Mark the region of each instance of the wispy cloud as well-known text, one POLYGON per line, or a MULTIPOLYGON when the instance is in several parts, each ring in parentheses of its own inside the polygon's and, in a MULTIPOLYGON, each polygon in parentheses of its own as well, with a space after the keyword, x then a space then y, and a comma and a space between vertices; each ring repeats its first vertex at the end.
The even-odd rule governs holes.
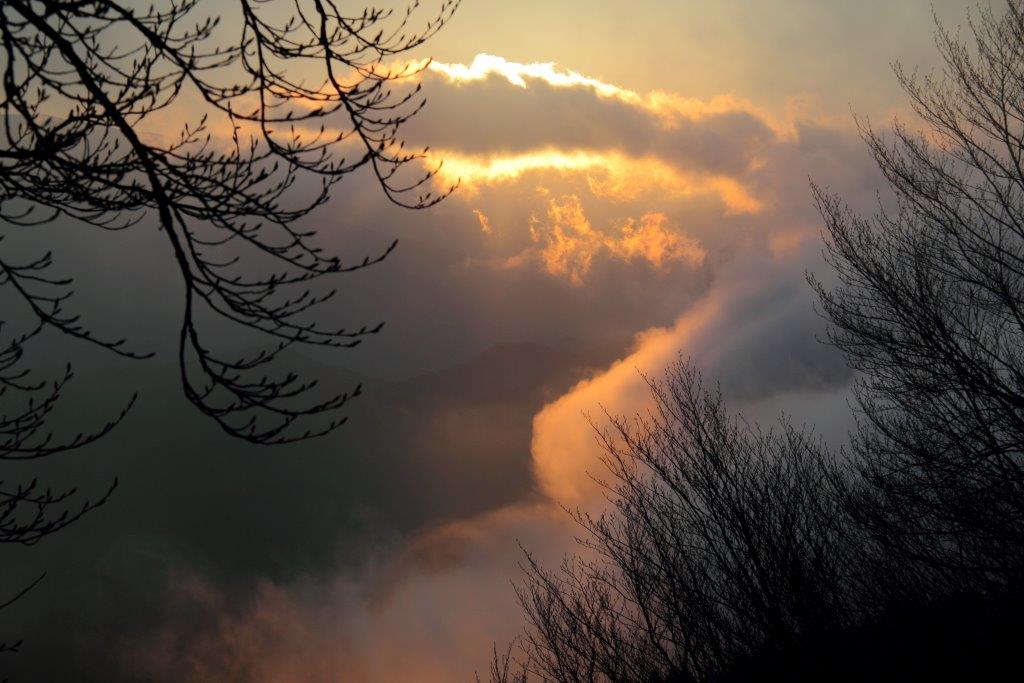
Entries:
POLYGON ((510 61, 498 56, 482 53, 477 55, 469 65, 432 62, 429 67, 431 71, 441 74, 453 82, 460 83, 483 80, 492 75, 496 75, 519 87, 527 87, 527 79, 543 80, 549 84, 560 87, 587 87, 605 97, 617 97, 631 101, 640 101, 639 95, 632 92, 573 71, 561 69, 552 62, 534 62, 525 64, 510 61))
POLYGON ((589 90, 601 97, 615 99, 638 108, 647 110, 663 118, 669 126, 677 119, 697 120, 712 115, 739 111, 752 114, 769 122, 779 132, 789 132, 791 126, 778 122, 764 109, 756 106, 748 100, 729 94, 719 95, 709 99, 701 99, 658 90, 643 94, 559 66, 553 62, 518 63, 498 56, 482 53, 475 56, 470 64, 431 62, 428 69, 455 84, 479 82, 493 76, 502 78, 512 85, 522 88, 528 88, 531 81, 538 81, 557 88, 580 88, 589 90))
POLYGON ((474 209, 473 212, 477 218, 480 226, 481 231, 485 234, 492 234, 492 229, 490 223, 489 217, 479 209, 474 209))

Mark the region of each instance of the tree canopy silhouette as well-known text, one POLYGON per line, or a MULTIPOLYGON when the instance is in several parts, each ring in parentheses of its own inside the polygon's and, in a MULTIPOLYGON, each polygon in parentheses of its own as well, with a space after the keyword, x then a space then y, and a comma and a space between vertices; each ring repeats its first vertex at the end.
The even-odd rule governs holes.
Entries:
POLYGON ((705 680, 724 672, 747 653, 787 644, 803 632, 840 627, 848 616, 839 578, 850 566, 834 497, 821 495, 835 469, 820 439, 783 421, 777 430, 764 431, 729 414, 718 393, 706 390, 698 373, 688 363, 676 362, 663 381, 648 381, 656 404, 651 414, 632 421, 611 417, 611 429, 601 435, 608 475, 606 489, 611 509, 597 518, 581 512, 572 513, 583 532, 581 555, 567 560, 558 572, 547 571, 528 556, 526 581, 517 591, 530 623, 523 640, 530 659, 526 670, 546 681, 609 680, 616 681, 705 680))
POLYGON ((881 544, 904 551, 904 573, 941 571, 943 581, 973 585, 1020 578, 1024 563, 1024 177, 1024 3, 1013 0, 1000 17, 983 7, 972 23, 973 47, 940 26, 936 40, 945 64, 941 76, 920 76, 897 67, 897 74, 924 129, 897 124, 890 135, 877 133, 865 122, 862 133, 894 196, 894 204, 867 218, 852 213, 839 198, 815 187, 815 196, 827 228, 826 254, 839 279, 833 290, 813 279, 825 317, 832 323, 830 338, 859 373, 857 404, 863 421, 853 446, 863 482, 858 512, 881 544))

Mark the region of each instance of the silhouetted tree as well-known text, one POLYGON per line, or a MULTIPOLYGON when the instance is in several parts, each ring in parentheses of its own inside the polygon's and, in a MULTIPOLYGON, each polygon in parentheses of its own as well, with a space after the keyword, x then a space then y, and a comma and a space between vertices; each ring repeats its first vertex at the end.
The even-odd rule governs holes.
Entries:
POLYGON ((513 680, 528 673, 553 681, 609 681, 709 680, 749 653, 784 647, 802 633, 843 627, 850 619, 840 577, 851 565, 833 497, 821 494, 841 475, 816 437, 783 421, 777 431, 764 431, 728 414, 718 394, 706 391, 695 369, 681 362, 671 366, 664 381, 649 382, 656 406, 651 415, 630 421, 611 416, 612 431, 601 434, 609 480, 603 483, 612 508, 597 518, 579 511, 571 513, 582 528, 583 555, 567 559, 559 571, 546 570, 527 554, 526 579, 517 592, 530 624, 520 645, 528 663, 517 668, 496 657, 492 671, 494 680, 513 680))
MULTIPOLYGON (((315 246, 314 233, 296 223, 328 199, 332 187, 359 167, 371 169, 390 201, 418 209, 440 200, 427 186, 434 174, 428 170, 401 172, 425 154, 406 150, 398 130, 423 104, 418 88, 396 91, 392 84, 417 73, 422 63, 386 63, 431 37, 456 8, 455 0, 442 0, 438 15, 419 32, 410 26, 417 1, 396 17, 380 8, 352 12, 331 0, 290 2, 285 12, 271 3, 242 0, 229 6, 198 0, 168 0, 145 10, 117 1, 8 0, 0 8, 0 65, 4 93, 0 105, 0 218, 16 225, 40 225, 62 215, 111 231, 129 226, 154 213, 185 283, 179 348, 182 382, 187 398, 231 434, 258 443, 276 443, 327 431, 339 422, 333 417, 309 431, 294 429, 298 417, 334 415, 350 396, 343 393, 302 405, 299 400, 312 386, 291 373, 269 378, 263 370, 283 348, 295 343, 351 347, 381 325, 340 328, 320 325, 309 313, 333 293, 312 290, 313 282, 379 262, 387 253, 346 263, 315 246), (218 355, 200 336, 200 317, 208 313, 275 339, 275 346, 249 359, 218 355), (145 135, 146 124, 165 126, 191 114, 178 134, 145 135), (316 183, 316 192, 290 192, 299 181, 316 183), (202 111, 187 111, 186 94, 202 111), (233 12, 224 26, 220 20, 224 9, 233 12)), ((48 256, 20 267, 0 257, 0 273, 42 324, 124 355, 144 355, 87 328, 66 306, 73 284, 52 274, 48 256)))
MULTIPOLYGON (((51 383, 33 378, 29 370, 22 367, 23 343, 41 330, 38 326, 32 333, 10 340, 0 353, 0 401, 5 409, 0 414, 0 459, 9 461, 34 459, 77 448, 97 440, 109 432, 123 417, 128 408, 110 422, 89 434, 80 433, 63 441, 57 440, 48 427, 48 420, 56 407, 64 387, 72 377, 70 366, 58 380, 51 383)), ((61 507, 73 494, 74 490, 57 493, 39 487, 38 481, 10 486, 0 479, 0 543, 17 543, 29 545, 75 521, 90 509, 103 503, 106 497, 92 503, 86 502, 74 514, 64 509, 56 516, 50 516, 51 509, 61 507)))
MULTIPOLYGON (((400 128, 424 103, 419 86, 400 87, 427 64, 400 58, 436 33, 456 9, 459 0, 439 0, 437 11, 420 20, 418 0, 401 10, 355 9, 332 0, 261 1, 166 0, 145 6, 117 0, 3 0, 0 13, 0 224, 23 232, 64 217, 104 230, 123 230, 154 216, 183 282, 178 358, 186 398, 230 434, 257 444, 280 443, 327 433, 345 420, 338 412, 361 388, 325 396, 314 389, 317 381, 272 366, 279 354, 294 343, 348 348, 382 329, 380 324, 339 327, 316 320, 316 308, 334 294, 320 286, 331 277, 379 263, 394 248, 349 262, 322 251, 303 219, 327 200, 338 182, 362 167, 373 173, 388 200, 411 209, 433 205, 447 193, 429 188, 436 170, 423 166, 426 151, 409 151, 400 137, 400 128), (272 344, 248 358, 217 352, 211 339, 224 334, 219 322, 265 336, 272 344)), ((36 381, 24 366, 24 345, 44 330, 55 331, 133 359, 151 355, 88 327, 69 305, 76 283, 55 269, 50 253, 28 258, 0 249, 0 290, 6 298, 0 324, 0 459, 36 458, 76 448, 104 436, 124 414, 91 432, 61 440, 46 426, 72 372, 55 382, 36 381)), ((107 497, 68 508, 73 491, 53 492, 37 483, 15 484, 0 483, 0 542, 32 543, 76 520, 107 497)))
POLYGON ((902 587, 869 579, 868 584, 908 592, 999 589, 1024 577, 1024 92, 1024 3, 1012 0, 1000 16, 983 7, 970 25, 974 41, 970 46, 940 26, 936 40, 945 65, 940 75, 923 76, 896 71, 922 126, 896 125, 891 135, 878 134, 865 123, 863 134, 893 193, 894 204, 867 218, 854 214, 838 198, 816 187, 815 194, 827 227, 826 256, 839 277, 834 289, 812 279, 832 327, 830 338, 860 374, 856 401, 862 418, 852 455, 861 475, 847 502, 865 530, 880 574, 903 579, 902 587))
MULTIPOLYGON (((72 377, 70 366, 57 381, 49 382, 35 378, 23 362, 24 344, 43 329, 38 325, 32 331, 7 340, 0 353, 0 461, 32 460, 81 447, 106 435, 124 416, 131 403, 115 418, 92 433, 82 433, 60 441, 50 430, 48 423, 65 386, 72 377)), ((100 498, 72 504, 71 500, 76 492, 75 488, 54 491, 35 480, 19 483, 0 478, 0 543, 32 545, 44 537, 63 529, 106 501, 117 485, 116 479, 100 498)), ((16 601, 42 580, 41 576, 12 596, 0 602, 0 610, 16 601)), ((0 642, 0 653, 18 650, 19 642, 0 642)))

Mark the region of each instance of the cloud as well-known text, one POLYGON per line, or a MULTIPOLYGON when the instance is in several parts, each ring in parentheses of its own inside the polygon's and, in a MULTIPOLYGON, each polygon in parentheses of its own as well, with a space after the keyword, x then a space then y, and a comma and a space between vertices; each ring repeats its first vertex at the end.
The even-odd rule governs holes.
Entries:
POLYGON ((469 65, 455 63, 431 62, 427 68, 456 85, 482 82, 493 76, 500 77, 512 85, 524 89, 530 87, 532 81, 539 81, 556 88, 578 88, 590 91, 600 97, 614 99, 649 112, 661 118, 668 128, 678 124, 680 120, 696 121, 719 114, 742 111, 769 122, 772 128, 781 133, 788 133, 791 129, 776 122, 768 112, 747 100, 731 95, 719 95, 707 100, 658 90, 642 95, 634 91, 560 67, 552 62, 517 63, 498 56, 482 53, 476 55, 469 65))
POLYGON ((553 149, 569 153, 577 151, 613 153, 632 158, 656 158, 684 173, 737 177, 749 169, 750 162, 767 147, 791 139, 792 122, 778 123, 772 116, 740 98, 725 94, 705 100, 665 92, 639 93, 546 64, 516 64, 502 60, 488 62, 484 69, 479 56, 471 65, 435 64, 421 75, 425 89, 432 94, 429 104, 409 125, 410 140, 453 155, 513 156, 553 149))
POLYGON ((596 79, 590 78, 576 72, 560 69, 553 63, 543 63, 535 62, 527 64, 512 62, 497 56, 482 53, 475 56, 471 64, 448 64, 436 61, 430 63, 429 69, 444 76, 450 81, 457 84, 485 80, 489 75, 497 74, 513 85, 523 88, 527 87, 527 79, 538 79, 557 87, 582 87, 590 89, 601 96, 610 97, 617 97, 628 102, 642 102, 641 98, 634 93, 596 79))
MULTIPOLYGON (((591 415, 599 426, 603 411, 624 416, 646 411, 651 405, 645 375, 657 379, 669 364, 681 358, 694 362, 712 383, 719 383, 727 400, 739 407, 761 400, 775 413, 766 415, 769 421, 776 419, 792 395, 829 394, 843 389, 853 376, 837 352, 814 339, 822 324, 814 315, 808 289, 793 267, 795 261, 745 255, 728 265, 719 275, 711 290, 667 328, 653 328, 638 335, 635 350, 599 376, 580 382, 573 390, 548 405, 534 417, 532 447, 534 474, 542 490, 551 499, 573 506, 602 501, 601 490, 592 477, 602 474, 601 451, 590 422, 582 416, 591 415)), ((796 263, 809 260, 806 252, 799 254, 796 263)))
POLYGON ((167 683, 184 680, 207 683, 231 680, 241 683, 389 683, 393 681, 441 683, 472 678, 473 670, 484 671, 494 639, 507 640, 515 635, 518 607, 510 587, 520 555, 515 537, 540 552, 543 560, 553 560, 571 540, 572 531, 560 510, 541 504, 508 507, 465 522, 454 523, 420 537, 397 559, 372 563, 362 574, 319 581, 303 580, 284 587, 263 580, 237 605, 218 588, 196 575, 173 576, 166 595, 165 618, 162 629, 124 638, 118 644, 123 675, 131 679, 167 683))
MULTIPOLYGON (((596 375, 579 382, 533 414, 529 456, 538 496, 424 531, 396 556, 378 558, 369 569, 354 573, 340 570, 319 580, 266 583, 238 606, 198 591, 199 610, 209 610, 206 621, 172 617, 154 632, 125 644, 125 659, 137 676, 174 681, 207 660, 241 680, 265 683, 330 675, 335 680, 457 680, 485 667, 491 643, 513 636, 521 617, 508 582, 516 578, 517 539, 549 565, 576 548, 561 504, 600 508, 605 502, 591 475, 601 476, 601 452, 587 414, 600 426, 602 411, 630 415, 651 405, 643 373, 656 377, 678 357, 690 357, 737 407, 769 422, 788 406, 799 416, 843 415, 843 391, 851 376, 836 353, 814 341, 822 323, 815 317, 802 272, 820 265, 804 178, 815 168, 833 169, 840 185, 860 191, 871 186, 845 133, 810 125, 790 140, 771 134, 769 148, 722 147, 722 155, 739 154, 743 161, 727 161, 761 204, 757 211, 729 212, 722 190, 701 190, 715 201, 695 205, 692 194, 617 188, 614 181, 641 182, 664 191, 668 181, 649 178, 660 163, 677 175, 700 167, 700 178, 720 177, 712 164, 687 166, 656 156, 593 149, 533 146, 506 155, 498 136, 479 152, 445 146, 452 169, 461 166, 475 192, 442 206, 434 235, 467 242, 466 251, 439 258, 437 249, 417 252, 408 272, 422 292, 446 282, 438 300, 459 300, 464 312, 477 300, 499 302, 503 334, 560 322, 554 329, 592 335, 639 310, 671 312, 662 324, 643 325, 630 351, 596 375), (714 276, 710 284, 658 278, 696 270, 698 264, 714 276), (522 267, 531 262, 558 278, 539 278, 522 267), (548 281, 576 282, 567 295, 548 281), (585 318, 559 316, 568 310, 587 310, 585 318), (583 333, 580 320, 601 322, 583 333), (487 270, 478 264, 493 262, 507 267, 487 270), (223 665, 224 652, 241 654, 223 665), (564 310, 551 307, 555 300, 567 302, 564 310), (478 258, 490 248, 493 259, 478 258)), ((526 87, 501 80, 524 95, 562 91, 615 101, 614 106, 632 106, 583 82, 556 86, 520 72, 526 87)), ((750 112, 707 113, 705 121, 747 125, 750 112)), ((493 72, 461 87, 496 87, 493 72)), ((828 435, 841 434, 845 424, 837 418, 828 435)))
POLYGON ((683 261, 695 266, 702 264, 707 253, 693 239, 677 233, 667 227, 668 218, 662 213, 646 213, 637 221, 630 219, 619 228, 619 235, 606 240, 604 245, 614 255, 627 261, 638 259, 645 260, 656 269, 664 268, 672 261, 683 261))
POLYGON ((567 278, 573 285, 580 286, 584 284, 596 257, 604 256, 627 262, 638 260, 645 261, 657 271, 663 272, 671 263, 682 262, 692 267, 701 266, 707 254, 695 240, 670 228, 666 216, 659 213, 646 213, 637 220, 630 218, 609 233, 596 230, 586 216, 579 196, 569 195, 559 199, 553 198, 548 201, 546 220, 533 219, 530 226, 531 236, 535 245, 505 261, 506 267, 515 267, 531 259, 539 260, 548 274, 567 278))
POLYGON ((669 326, 650 329, 637 335, 633 351, 546 405, 533 417, 531 455, 539 496, 420 533, 398 556, 379 556, 360 572, 282 584, 263 582, 234 608, 218 590, 191 577, 180 577, 169 595, 170 616, 157 631, 123 641, 123 662, 130 675, 155 681, 228 679, 260 683, 296 680, 381 682, 394 680, 443 681, 464 679, 486 668, 492 642, 505 643, 515 635, 522 618, 509 583, 517 579, 521 545, 550 567, 568 552, 584 552, 572 540, 577 532, 560 505, 600 510, 606 502, 593 476, 602 476, 601 452, 588 413, 600 427, 603 409, 615 414, 641 413, 651 405, 644 374, 656 377, 678 357, 690 357, 712 379, 723 375, 728 399, 729 369, 740 367, 751 387, 734 406, 751 408, 758 418, 773 420, 787 404, 801 410, 816 404, 838 414, 849 376, 836 354, 806 355, 803 346, 770 342, 790 335, 813 338, 814 318, 801 312, 809 309, 809 293, 792 266, 810 259, 806 251, 779 260, 765 252, 739 257, 720 273, 713 288, 669 326))
POLYGON ((474 209, 473 212, 476 216, 479 222, 481 231, 485 234, 491 234, 492 230, 488 216, 478 209, 474 209))
POLYGON ((677 168, 655 157, 634 158, 615 152, 599 152, 549 148, 510 155, 466 155, 444 150, 436 150, 429 158, 443 161, 437 176, 439 183, 446 187, 459 183, 461 191, 475 197, 481 186, 508 184, 541 171, 553 171, 564 175, 579 174, 585 178, 593 195, 624 201, 635 201, 659 193, 662 198, 676 199, 712 194, 722 202, 727 214, 758 213, 764 206, 742 183, 731 177, 677 168))
POLYGON ((589 475, 600 476, 601 451, 590 422, 583 417, 605 409, 613 414, 643 412, 650 404, 647 387, 640 373, 648 373, 655 376, 681 353, 688 353, 686 342, 712 320, 721 315, 721 302, 712 297, 700 302, 671 328, 655 328, 638 335, 637 348, 628 356, 618 361, 601 375, 580 383, 571 391, 550 404, 534 417, 531 449, 535 476, 541 488, 550 499, 573 507, 600 499, 601 488, 589 475))

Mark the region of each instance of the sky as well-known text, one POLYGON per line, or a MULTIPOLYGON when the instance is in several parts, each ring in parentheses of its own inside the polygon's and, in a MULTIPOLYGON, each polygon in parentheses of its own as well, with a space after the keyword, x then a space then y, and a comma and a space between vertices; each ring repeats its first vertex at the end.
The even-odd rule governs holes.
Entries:
POLYGON ((144 223, 130 235, 93 239, 70 226, 57 251, 76 256, 87 306, 101 325, 124 330, 160 352, 152 364, 121 366, 111 359, 87 360, 79 398, 98 414, 143 386, 139 406, 110 438, 45 471, 95 492, 116 475, 121 485, 110 503, 75 528, 26 552, 3 554, 13 576, 48 570, 47 584, 8 611, 26 641, 13 667, 55 679, 177 681, 469 681, 523 626, 512 588, 525 547, 550 566, 577 549, 563 505, 599 513, 605 503, 591 476, 601 469, 596 432, 604 414, 635 415, 650 407, 646 381, 678 358, 690 359, 746 418, 769 425, 784 414, 841 446, 853 419, 847 404, 852 374, 824 337, 806 273, 830 282, 809 181, 837 191, 855 210, 871 212, 885 187, 858 134, 854 114, 880 127, 910 115, 890 64, 928 71, 936 66, 933 13, 950 27, 963 21, 968 3, 945 0, 631 0, 465 0, 451 22, 414 57, 434 60, 418 77, 429 104, 405 129, 411 143, 431 146, 429 164, 444 161, 437 186, 459 181, 459 189, 435 208, 413 212, 387 205, 369 177, 347 180, 312 222, 326 248, 345 255, 375 251, 398 237, 400 247, 388 261, 349 277, 327 315, 362 322, 388 321, 382 336, 347 353, 295 353, 294 363, 332 382, 365 382, 367 390, 346 425, 324 440, 277 449, 254 449, 228 439, 192 411, 177 392, 168 340, 174 325, 173 263, 125 259, 127 253, 161 253, 160 237, 144 223))

